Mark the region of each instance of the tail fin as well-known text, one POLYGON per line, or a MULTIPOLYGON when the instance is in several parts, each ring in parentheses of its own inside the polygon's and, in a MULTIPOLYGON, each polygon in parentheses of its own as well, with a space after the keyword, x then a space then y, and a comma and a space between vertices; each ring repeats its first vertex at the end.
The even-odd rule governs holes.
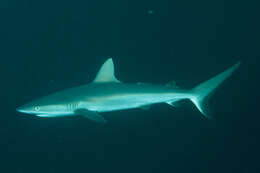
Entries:
POLYGON ((195 105, 202 114, 207 118, 212 118, 212 117, 209 110, 208 104, 208 100, 209 98, 213 93, 227 78, 231 76, 234 71, 240 66, 241 62, 239 62, 237 63, 228 69, 214 77, 208 80, 197 86, 191 90, 192 94, 192 95, 190 98, 190 99, 195 105))

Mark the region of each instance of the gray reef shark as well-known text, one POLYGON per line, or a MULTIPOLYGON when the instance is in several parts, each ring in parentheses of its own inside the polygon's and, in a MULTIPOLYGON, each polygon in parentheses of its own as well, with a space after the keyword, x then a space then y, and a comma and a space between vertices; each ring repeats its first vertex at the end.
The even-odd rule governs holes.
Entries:
POLYGON ((207 118, 212 118, 208 108, 208 99, 216 89, 221 84, 240 66, 241 62, 237 63, 223 72, 208 80, 189 90, 179 89, 173 81, 167 85, 155 85, 143 83, 129 84, 121 82, 114 76, 114 65, 111 57, 102 65, 93 82, 89 83, 89 84, 64 90, 41 98, 17 108, 17 111, 24 113, 31 114, 41 117, 50 117, 73 116, 80 115, 97 122, 107 122, 100 113, 105 112, 135 108, 140 108, 147 109, 150 105, 158 103, 166 103, 172 106, 176 106, 176 102, 185 99, 191 100, 202 114, 207 118))

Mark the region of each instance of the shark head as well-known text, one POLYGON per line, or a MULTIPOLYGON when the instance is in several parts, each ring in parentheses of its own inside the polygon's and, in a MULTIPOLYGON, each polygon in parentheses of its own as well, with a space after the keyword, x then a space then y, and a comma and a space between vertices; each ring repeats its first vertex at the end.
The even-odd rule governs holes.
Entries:
MULTIPOLYGON (((33 101, 15 109, 19 112, 27 114, 32 114, 41 117, 56 117, 61 116, 74 115, 75 111, 79 108, 81 102, 76 99, 82 98, 82 92, 77 92, 72 88, 70 89, 69 89, 54 93, 33 101)), ((114 73, 114 65, 112 59, 113 58, 109 58, 101 67, 96 77, 92 83, 96 84, 109 83, 119 83, 121 82, 115 78, 114 73)))
POLYGON ((16 110, 19 112, 29 114, 34 114, 38 113, 41 108, 41 106, 37 106, 34 104, 29 103, 31 104, 26 104, 17 108, 16 110))
POLYGON ((22 106, 21 106, 16 109, 17 111, 22 113, 35 115, 41 117, 52 117, 63 116, 67 115, 72 113, 68 109, 72 107, 70 104, 62 104, 59 102, 54 102, 51 96, 50 97, 46 96, 46 97, 28 103, 22 106))

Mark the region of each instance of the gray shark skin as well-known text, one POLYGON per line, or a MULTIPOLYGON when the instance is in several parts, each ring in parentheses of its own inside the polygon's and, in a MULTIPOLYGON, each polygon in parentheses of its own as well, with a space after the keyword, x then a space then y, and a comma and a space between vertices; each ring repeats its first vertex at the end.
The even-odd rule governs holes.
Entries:
POLYGON ((142 83, 132 84, 121 83, 114 75, 114 65, 112 60, 110 57, 102 66, 93 82, 89 84, 64 90, 41 98, 33 101, 18 108, 17 111, 23 113, 32 114, 41 117, 51 117, 72 116, 81 115, 91 120, 98 122, 106 122, 102 115, 98 114, 101 112, 105 112, 137 108, 142 108, 147 109, 150 105, 164 102, 174 107, 176 103, 183 99, 190 99, 204 116, 208 118, 212 118, 208 108, 207 101, 214 91, 240 66, 241 62, 237 63, 225 71, 210 79, 190 90, 179 89, 174 82, 164 86, 162 85, 155 85, 142 83))

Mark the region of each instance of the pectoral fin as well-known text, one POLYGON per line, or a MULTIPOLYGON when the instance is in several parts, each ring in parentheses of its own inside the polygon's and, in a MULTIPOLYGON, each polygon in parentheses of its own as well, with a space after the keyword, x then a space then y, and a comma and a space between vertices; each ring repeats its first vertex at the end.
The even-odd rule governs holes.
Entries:
POLYGON ((104 118, 104 117, 99 114, 98 113, 94 111, 90 111, 86 109, 77 109, 75 112, 75 113, 83 116, 93 121, 101 123, 105 123, 107 122, 104 118))

